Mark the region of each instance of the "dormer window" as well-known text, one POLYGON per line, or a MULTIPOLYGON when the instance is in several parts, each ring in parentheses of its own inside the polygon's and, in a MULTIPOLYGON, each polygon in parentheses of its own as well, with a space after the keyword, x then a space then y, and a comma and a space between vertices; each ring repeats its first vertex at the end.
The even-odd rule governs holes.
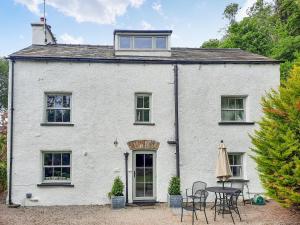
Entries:
POLYGON ((170 36, 173 31, 167 30, 115 30, 114 34, 115 44, 115 54, 120 55, 151 56, 171 56, 170 49, 171 51, 170 44, 170 36))
POLYGON ((167 37, 161 36, 163 37, 149 36, 119 36, 119 48, 122 49, 136 49, 134 50, 142 49, 146 50, 157 49, 162 50, 167 48, 167 37))

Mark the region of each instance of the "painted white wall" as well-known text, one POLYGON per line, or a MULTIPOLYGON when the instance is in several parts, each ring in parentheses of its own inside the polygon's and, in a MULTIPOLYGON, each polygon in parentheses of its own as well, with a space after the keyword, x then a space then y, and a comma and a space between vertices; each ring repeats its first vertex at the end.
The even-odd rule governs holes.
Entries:
MULTIPOLYGON (((15 68, 14 155, 12 196, 14 203, 29 205, 77 205, 109 203, 107 195, 111 188, 113 178, 119 175, 125 181, 123 152, 129 151, 129 201, 132 201, 132 155, 126 144, 129 141, 139 139, 153 139, 160 142, 160 147, 157 153, 157 201, 167 201, 167 188, 170 177, 175 174, 175 146, 168 145, 166 141, 174 139, 174 92, 173 65, 116 64, 53 62, 34 62, 16 61, 15 68), (72 150, 72 180, 73 188, 59 187, 36 187, 42 180, 41 150, 72 150), (39 126, 43 122, 44 108, 44 92, 72 92, 72 121, 75 127, 51 127, 39 126), (153 106, 153 121, 156 126, 134 126, 134 92, 152 92, 153 106), (33 202, 25 200, 26 193, 31 193, 39 201, 33 202), (113 143, 117 137, 119 144, 117 148, 113 143)), ((219 126, 220 116, 220 96, 227 94, 248 94, 249 121, 257 121, 261 114, 259 102, 264 91, 279 85, 279 65, 179 65, 179 106, 182 190, 187 187, 191 187, 193 181, 200 180, 206 181, 210 185, 216 184, 214 171, 218 144, 222 138, 230 151, 248 151, 250 144, 248 133, 252 133, 254 126, 219 126)), ((247 157, 247 178, 251 180, 250 187, 254 190, 261 190, 253 162, 247 157)))

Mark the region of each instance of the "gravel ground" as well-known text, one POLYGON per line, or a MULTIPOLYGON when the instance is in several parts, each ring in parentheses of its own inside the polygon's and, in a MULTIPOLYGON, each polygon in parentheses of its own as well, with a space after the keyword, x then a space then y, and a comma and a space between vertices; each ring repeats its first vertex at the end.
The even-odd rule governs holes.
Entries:
MULTIPOLYGON (((191 224, 191 212, 185 212, 182 224, 180 221, 180 210, 176 209, 170 209, 164 204, 160 204, 155 206, 139 207, 129 207, 119 210, 112 210, 107 206, 66 206, 62 207, 57 206, 49 207, 31 207, 9 208, 1 202, 0 207, 0 224, 3 225, 85 225, 95 225, 99 224, 104 225, 154 225, 158 224, 165 225, 179 225, 191 224)), ((254 206, 248 205, 244 206, 240 206, 242 221, 240 223, 236 214, 234 216, 236 224, 244 224, 293 225, 300 224, 300 214, 281 208, 276 202, 270 202, 265 206, 254 206)), ((216 222, 213 221, 213 210, 207 209, 207 213, 209 224, 224 225, 233 224, 229 214, 223 218, 219 215, 216 222)), ((195 225, 206 224, 203 212, 197 212, 199 221, 195 220, 195 225)))

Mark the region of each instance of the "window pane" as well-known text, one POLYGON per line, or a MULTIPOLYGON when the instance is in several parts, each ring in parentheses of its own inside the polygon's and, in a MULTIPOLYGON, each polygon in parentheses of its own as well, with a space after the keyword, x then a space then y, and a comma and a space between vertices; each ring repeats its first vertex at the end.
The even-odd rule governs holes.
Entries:
POLYGON ((228 155, 229 159, 229 164, 232 165, 233 165, 233 155, 228 155))
POLYGON ((142 121, 147 122, 151 121, 150 120, 150 111, 148 110, 144 110, 144 120, 142 121))
POLYGON ((231 109, 235 109, 235 99, 233 98, 229 98, 229 108, 231 109))
POLYGON ((136 154, 136 167, 144 167, 144 154, 136 154))
POLYGON ((144 182, 144 168, 136 168, 136 182, 144 182))
POLYGON ((151 154, 146 154, 145 157, 145 166, 148 167, 152 167, 153 165, 153 155, 151 154))
POLYGON ((234 176, 238 176, 238 171, 236 167, 234 166, 230 168, 232 168, 232 175, 234 176))
POLYGON ((153 184, 152 183, 148 183, 146 184, 145 185, 145 196, 152 197, 153 195, 153 184))
POLYGON ((63 179, 68 179, 66 180, 70 179, 70 168, 69 167, 65 167, 63 168, 62 169, 62 175, 63 179))
POLYGON ((55 99, 54 106, 58 108, 62 108, 63 104, 62 105, 63 101, 63 97, 61 96, 55 96, 55 99))
POLYGON ((240 110, 238 111, 236 111, 236 119, 234 120, 239 121, 243 121, 244 119, 244 111, 240 110))
POLYGON ((63 116, 62 118, 63 114, 62 116, 63 110, 55 110, 55 122, 62 122, 63 120, 62 121, 63 116))
POLYGON ((235 165, 241 165, 242 163, 242 159, 241 161, 242 157, 241 155, 235 155, 235 165))
POLYGON ((156 48, 163 49, 167 48, 166 47, 166 37, 157 37, 156 40, 156 48))
POLYGON ((63 107, 68 108, 70 107, 70 96, 63 96, 63 107))
POLYGON ((128 36, 120 36, 120 40, 119 38, 120 42, 120 48, 130 48, 130 37, 128 36))
POLYGON ((61 178, 61 167, 57 168, 54 168, 54 175, 55 179, 60 180, 61 178))
POLYGON ((53 173, 53 168, 52 167, 50 168, 44 168, 44 179, 47 180, 52 179, 53 173))
POLYGON ((62 156, 62 165, 70 165, 70 154, 68 153, 63 153, 62 156))
POLYGON ((144 183, 136 183, 136 197, 144 197, 144 183))
POLYGON ((221 114, 223 115, 221 115, 222 117, 222 121, 234 121, 235 119, 235 111, 233 111, 223 110, 221 114))
POLYGON ((53 156, 53 165, 61 165, 61 154, 60 153, 56 154, 58 153, 54 153, 53 156))
POLYGON ((239 109, 243 109, 243 99, 236 99, 236 108, 239 109))
POLYGON ((150 100, 149 96, 144 96, 144 108, 150 108, 150 100))
POLYGON ((52 165, 52 154, 50 153, 45 153, 44 156, 44 165, 52 165))
POLYGON ((140 121, 138 122, 144 121, 143 114, 143 110, 137 110, 137 114, 136 121, 140 121))
POLYGON ((47 107, 54 107, 54 101, 55 97, 53 96, 47 96, 47 107))
POLYGON ((150 169, 145 169, 145 182, 151 182, 152 184, 153 178, 153 169, 152 168, 150 169))
POLYGON ((143 108, 143 96, 137 96, 137 108, 143 108))
POLYGON ((228 108, 228 98, 222 97, 221 100, 221 108, 224 109, 228 108))
POLYGON ((55 110, 47 110, 47 121, 50 122, 55 122, 55 110))
POLYGON ((63 122, 70 122, 70 110, 61 110, 63 113, 63 122))
POLYGON ((151 49, 152 47, 152 37, 135 37, 134 40, 134 48, 141 49, 151 49))

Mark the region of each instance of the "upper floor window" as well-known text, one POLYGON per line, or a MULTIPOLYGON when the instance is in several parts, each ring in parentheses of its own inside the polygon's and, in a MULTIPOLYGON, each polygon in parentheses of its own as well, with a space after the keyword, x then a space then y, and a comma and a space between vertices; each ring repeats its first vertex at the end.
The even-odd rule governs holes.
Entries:
POLYGON ((120 44, 120 48, 125 49, 130 49, 131 47, 131 40, 130 36, 120 36, 119 40, 120 44))
POLYGON ((71 177, 71 153, 69 152, 43 152, 43 181, 49 181, 54 182, 52 181, 63 182, 69 182, 71 177))
POLYGON ((125 36, 121 35, 123 36, 119 36, 119 48, 122 49, 144 49, 149 50, 154 49, 167 49, 167 37, 165 36, 125 36))
POLYGON ((135 98, 136 106, 136 122, 139 123, 139 122, 146 123, 150 123, 151 121, 151 94, 136 94, 135 98))
POLYGON ((46 122, 52 123, 50 122, 66 123, 70 122, 71 118, 71 94, 53 94, 49 93, 47 94, 46 95, 47 104, 46 111, 46 122))
POLYGON ((245 102, 246 98, 244 97, 236 97, 222 96, 221 99, 221 120, 224 121, 237 121, 235 122, 245 121, 245 102))
POLYGON ((243 154, 241 153, 228 153, 229 161, 230 166, 233 178, 242 178, 243 176, 243 154))

